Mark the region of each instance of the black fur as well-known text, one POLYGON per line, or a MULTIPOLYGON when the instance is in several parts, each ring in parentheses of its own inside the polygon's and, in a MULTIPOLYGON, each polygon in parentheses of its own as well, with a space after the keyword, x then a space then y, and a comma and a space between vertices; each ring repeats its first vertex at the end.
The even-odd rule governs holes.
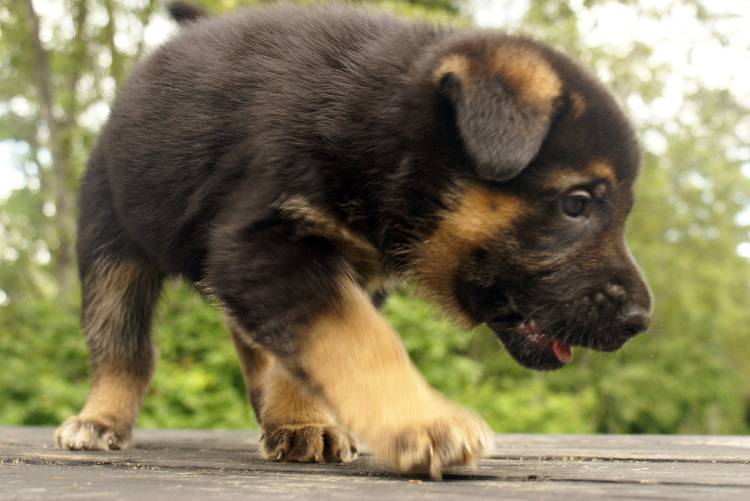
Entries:
MULTIPOLYGON (((202 20, 202 13, 172 4, 171 12, 179 21, 191 20, 179 34, 137 67, 119 93, 92 157, 83 187, 79 254, 83 280, 96 259, 138 259, 164 275, 179 275, 208 287, 257 343, 281 356, 292 357, 307 322, 336 301, 336 280, 345 275, 366 278, 334 241, 310 231, 278 208, 286 200, 299 196, 374 249, 382 276, 409 274, 413 250, 435 229, 449 194, 459 183, 505 183, 519 194, 536 201, 539 179, 557 165, 580 167, 598 159, 613 164, 620 184, 629 189, 638 169, 638 153, 632 130, 613 99, 593 78, 562 54, 528 39, 486 31, 455 32, 451 29, 411 23, 388 16, 339 7, 304 9, 284 5, 202 20), (520 45, 538 53, 560 77, 563 95, 549 114, 523 109, 511 90, 487 76, 470 94, 450 76, 436 82, 433 74, 442 57, 452 53, 473 53, 520 45), (584 117, 573 118, 566 100, 572 92, 584 95, 588 103, 584 117)), ((489 290, 500 295, 504 279, 523 291, 528 272, 502 260, 507 248, 490 242, 485 252, 500 248, 473 271, 464 259, 456 277, 456 294, 476 322, 488 321, 502 305, 485 299, 489 290)), ((537 215, 522 232, 542 233, 549 220, 537 215)), ((551 245, 556 249, 566 245, 566 229, 558 229, 551 245)), ((518 243, 532 238, 518 233, 518 243)))
POLYGON ((185 24, 202 18, 207 17, 207 13, 201 9, 187 3, 180 1, 174 1, 167 4, 167 9, 171 17, 180 24, 185 24))

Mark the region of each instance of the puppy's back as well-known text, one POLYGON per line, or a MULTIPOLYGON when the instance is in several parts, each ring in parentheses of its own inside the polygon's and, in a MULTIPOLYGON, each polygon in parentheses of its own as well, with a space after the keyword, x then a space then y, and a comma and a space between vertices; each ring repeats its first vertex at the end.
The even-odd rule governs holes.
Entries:
MULTIPOLYGON (((280 171, 303 155, 337 155, 325 149, 354 127, 360 127, 366 107, 377 107, 382 96, 408 69, 412 56, 440 31, 434 28, 410 24, 390 16, 342 7, 302 9, 290 5, 261 9, 253 9, 214 18, 201 18, 182 27, 179 33, 138 66, 119 92, 98 147, 107 159, 107 171, 118 214, 132 237, 167 268, 183 261, 175 255, 205 255, 206 229, 220 209, 218 202, 255 174, 251 167, 258 156, 277 158, 280 171)), ((256 186, 256 191, 273 194, 272 186, 256 186)), ((284 172, 279 172, 274 185, 284 184, 284 172)), ((296 173, 286 176, 291 180, 301 177, 296 173)))

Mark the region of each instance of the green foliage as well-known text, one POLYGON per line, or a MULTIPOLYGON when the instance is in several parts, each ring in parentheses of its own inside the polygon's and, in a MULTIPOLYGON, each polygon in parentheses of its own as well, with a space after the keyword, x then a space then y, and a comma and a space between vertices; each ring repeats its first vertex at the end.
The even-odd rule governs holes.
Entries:
POLYGON ((140 420, 140 425, 148 427, 239 428, 250 426, 255 421, 245 395, 244 385, 234 349, 216 308, 209 305, 193 291, 184 286, 168 286, 160 305, 155 332, 155 338, 160 354, 157 371, 140 420))
MULTIPOLYGON (((246 399, 241 375, 231 343, 224 329, 217 310, 184 285, 170 284, 166 290, 158 311, 154 334, 159 353, 158 368, 138 424, 147 427, 208 427, 237 428, 252 426, 254 419, 246 399)), ((78 411, 85 399, 88 383, 87 353, 78 323, 78 304, 48 299, 36 299, 0 309, 0 360, 5 361, 0 380, 0 423, 39 424, 56 423, 78 411)))
MULTIPOLYGON (((640 116, 638 126, 646 150, 635 209, 628 226, 628 240, 654 291, 657 309, 651 332, 634 339, 615 355, 576 350, 573 364, 555 373, 534 374, 518 366, 486 328, 464 333, 406 290, 390 297, 384 311, 426 378, 451 398, 478 410, 496 430, 514 432, 739 433, 750 432, 746 414, 750 399, 750 261, 737 255, 738 245, 750 239, 741 214, 750 205, 750 180, 740 172, 750 147, 748 111, 727 89, 708 89, 697 81, 687 84, 681 112, 673 116, 640 116)), ((80 409, 88 387, 86 350, 79 329, 76 285, 60 286, 61 251, 74 206, 61 215, 58 205, 74 188, 97 128, 81 117, 112 97, 112 79, 119 80, 144 49, 139 30, 161 9, 156 1, 140 2, 138 6, 82 0, 66 0, 65 23, 52 23, 46 38, 55 112, 61 131, 53 142, 43 116, 36 81, 38 74, 23 0, 0 5, 0 141, 13 141, 20 154, 14 167, 23 173, 28 183, 0 203, 0 424, 54 424, 80 409), (52 147, 69 168, 58 177, 48 157, 52 147), (114 35, 129 28, 134 46, 123 50, 114 35), (69 33, 78 23, 85 29, 69 33)), ((254 423, 233 348, 216 309, 183 284, 169 284, 158 312, 154 335, 160 353, 156 374, 138 426, 244 428, 254 423)), ((651 106, 663 96, 673 68, 653 61, 653 47, 635 40, 627 49, 585 45, 578 17, 608 2, 599 0, 575 3, 532 0, 521 28, 559 47, 603 73, 621 101, 633 109, 651 106)), ((465 24, 469 22, 460 0, 377 0, 369 2, 407 16, 465 24)), ((206 0, 195 2, 216 13, 259 1, 206 0)), ((681 0, 711 27, 712 14, 697 0, 681 0)), ((668 14, 634 0, 625 4, 657 20, 668 14)))
POLYGON ((3 369, 0 373, 0 423, 45 424, 56 422, 78 411, 85 398, 87 387, 86 380, 87 370, 85 349, 78 323, 77 307, 60 303, 54 300, 39 298, 0 309, 0 359, 3 363, 3 369))

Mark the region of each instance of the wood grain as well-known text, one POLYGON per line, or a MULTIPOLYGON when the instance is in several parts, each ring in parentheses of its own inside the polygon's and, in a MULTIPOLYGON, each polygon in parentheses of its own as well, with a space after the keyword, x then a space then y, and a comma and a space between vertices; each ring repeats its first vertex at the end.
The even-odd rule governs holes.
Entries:
POLYGON ((496 454, 480 462, 477 470, 451 469, 443 482, 433 482, 377 472, 368 453, 349 465, 278 463, 261 460, 257 445, 257 432, 169 430, 137 430, 132 450, 104 452, 63 451, 52 447, 52 428, 0 427, 0 499, 158 499, 162 501, 216 498, 227 499, 348 499, 481 499, 498 498, 529 499, 599 499, 606 497, 637 499, 750 499, 750 438, 727 436, 683 436, 497 435, 496 454))

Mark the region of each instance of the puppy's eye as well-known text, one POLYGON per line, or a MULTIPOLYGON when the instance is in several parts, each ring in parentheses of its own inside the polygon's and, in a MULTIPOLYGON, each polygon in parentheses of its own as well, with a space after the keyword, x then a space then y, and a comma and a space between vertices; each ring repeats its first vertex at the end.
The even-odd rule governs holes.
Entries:
POLYGON ((576 190, 566 195, 562 202, 562 210, 568 217, 577 218, 587 217, 589 213, 592 199, 591 194, 585 190, 576 190))

